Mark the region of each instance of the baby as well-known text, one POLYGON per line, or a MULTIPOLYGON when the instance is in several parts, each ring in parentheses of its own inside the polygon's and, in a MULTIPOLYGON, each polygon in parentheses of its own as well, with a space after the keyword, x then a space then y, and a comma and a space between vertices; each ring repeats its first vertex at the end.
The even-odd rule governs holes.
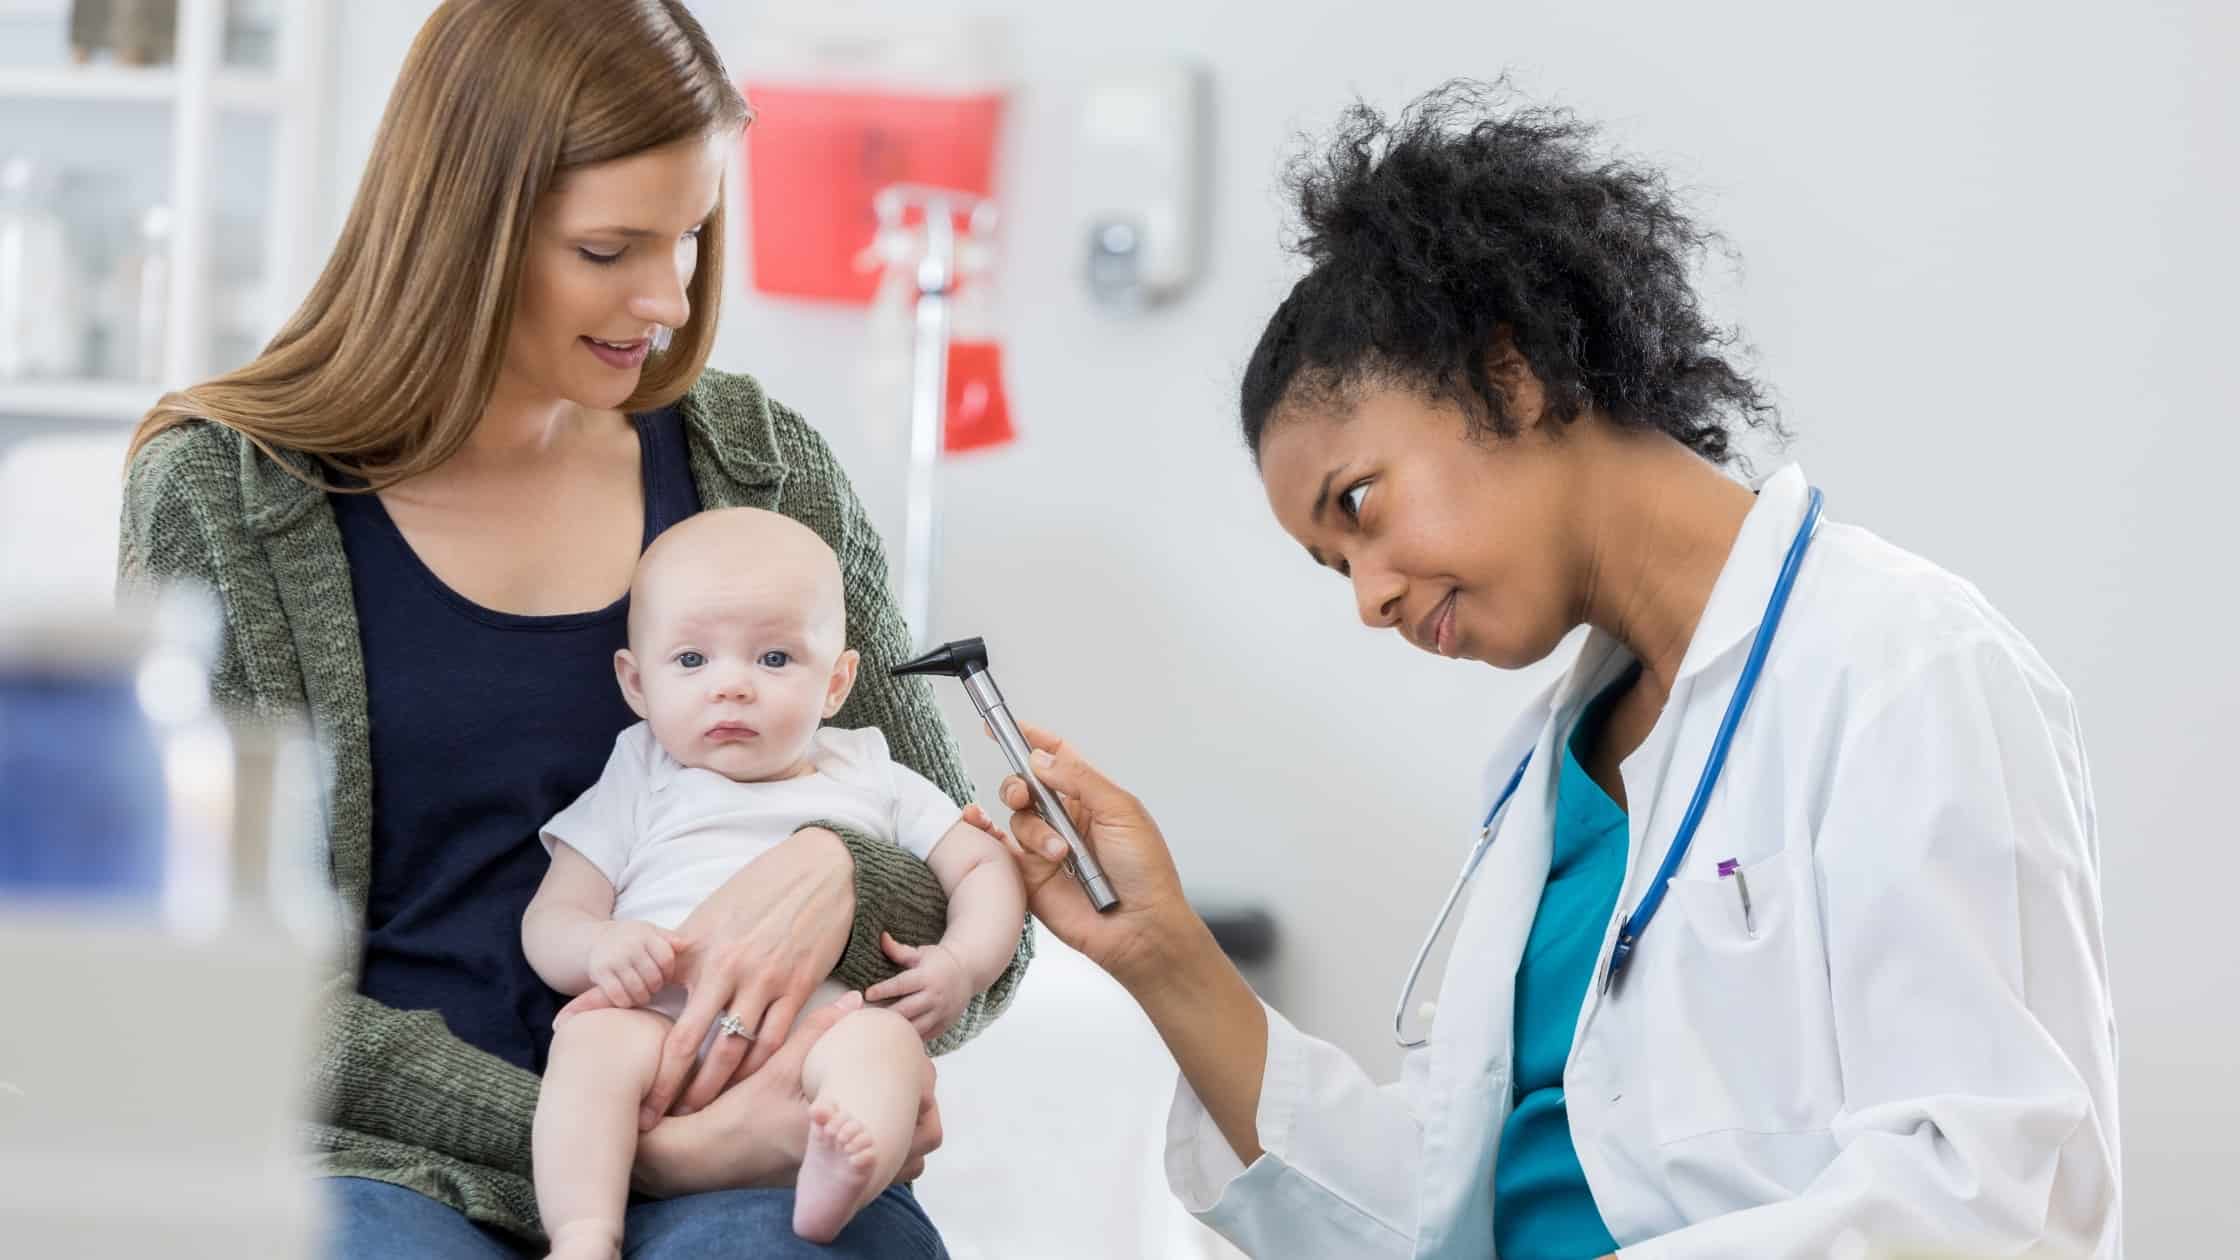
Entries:
MULTIPOLYGON (((623 732, 599 781, 543 828, 553 862, 523 921, 525 954, 549 986, 571 995, 597 986, 614 1007, 574 1015, 555 1036, 534 1123, 535 1190, 555 1256, 618 1255, 641 1101, 652 1083, 663 1041, 685 1002, 672 933, 704 897, 811 820, 836 820, 899 844, 929 863, 948 896, 948 928, 941 942, 914 950, 888 943, 898 962, 908 963, 897 1009, 866 1007, 847 1014, 815 1043, 801 1071, 811 1122, 796 1191, 794 1228, 804 1239, 827 1243, 897 1175, 911 1139, 925 1081, 923 1041, 938 1036, 1009 965, 1025 913, 1021 879, 1003 847, 930 782, 891 759, 880 731, 825 728, 854 685, 859 656, 846 645, 842 578, 833 552, 805 525, 769 511, 735 509, 701 513, 665 532, 643 555, 633 583, 627 648, 616 654, 616 673, 628 705, 644 720, 623 732)), ((828 979, 809 1004, 812 1009, 846 992, 828 979)))

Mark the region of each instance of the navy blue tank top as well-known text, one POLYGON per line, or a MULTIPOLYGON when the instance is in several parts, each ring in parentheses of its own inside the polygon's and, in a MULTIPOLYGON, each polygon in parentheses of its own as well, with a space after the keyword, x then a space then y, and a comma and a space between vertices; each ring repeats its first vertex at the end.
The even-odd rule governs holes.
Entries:
MULTIPOLYGON (((548 868, 539 828, 596 780, 619 733, 636 719, 619 693, 611 658, 626 642, 627 596, 600 610, 559 616, 515 616, 481 607, 447 587, 418 557, 375 495, 331 494, 349 566, 365 664, 372 778, 371 876, 359 992, 397 1009, 438 1011, 455 1036, 541 1075, 562 996, 549 989, 528 964, 520 940, 522 915, 548 868)), ((701 506, 690 475, 683 419, 673 408, 633 418, 640 442, 645 521, 642 545, 701 506)))

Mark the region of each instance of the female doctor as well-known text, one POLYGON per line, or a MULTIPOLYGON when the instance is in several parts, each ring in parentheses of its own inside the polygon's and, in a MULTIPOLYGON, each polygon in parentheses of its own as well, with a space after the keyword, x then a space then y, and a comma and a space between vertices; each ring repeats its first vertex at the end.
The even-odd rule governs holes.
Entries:
MULTIPOLYGON (((1687 280, 1702 242, 1657 173, 1597 155, 1590 130, 1560 111, 1513 107, 1497 89, 1455 83, 1390 121, 1359 107, 1325 155, 1294 176, 1310 270, 1272 316, 1242 381, 1242 424, 1276 518, 1314 560, 1350 582, 1362 618, 1422 650, 1511 670, 1543 660, 1580 624, 1591 629, 1573 668, 1495 744, 1485 782, 1486 837, 1471 845, 1432 1031, 1389 1087, 1261 1004, 1189 909, 1151 813, 1054 733, 1029 731, 1037 773, 1065 797, 1121 898, 1102 916, 1050 859, 1063 845, 1031 811, 1012 820, 1038 918, 1113 974, 1144 1008, 1180 1064, 1167 1171, 1187 1206, 1254 1256, 1696 1260, 1845 1255, 2111 1257, 2121 1252, 2114 1035, 2101 932, 2094 808, 2072 698, 2025 638, 1964 581, 1832 517, 1795 466, 1752 491, 1724 473, 1734 425, 1773 422, 1757 386, 1730 365, 1687 280)), ((1429 986, 1395 1020, 1413 1026, 1429 986)))

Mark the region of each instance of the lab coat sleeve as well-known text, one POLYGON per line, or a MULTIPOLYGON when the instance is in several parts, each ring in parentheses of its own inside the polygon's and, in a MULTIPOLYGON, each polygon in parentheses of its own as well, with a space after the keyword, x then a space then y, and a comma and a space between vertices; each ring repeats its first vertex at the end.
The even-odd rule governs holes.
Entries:
POLYGON ((1270 1009, 1265 1072, 1256 1122, 1263 1153, 1248 1169, 1238 1159, 1187 1082, 1180 1080, 1170 1112, 1166 1164, 1170 1186, 1186 1208, 1250 1255, 1299 1259, 1404 1257, 1412 1255, 1422 1126, 1408 1100, 1428 1062, 1422 1050, 1410 1055, 1402 1083, 1379 1087, 1341 1050, 1303 1034, 1270 1009))
POLYGON ((1621 1251, 1626 1260, 1711 1260, 1736 1256, 1937 1255, 2119 1256, 2112 1016, 2102 946, 2092 805, 2070 699, 2040 663, 2011 641, 1981 633, 1940 645, 1931 660, 1864 704, 1840 751, 1814 840, 1844 1098, 1831 1129, 1839 1154, 1796 1197, 1693 1225, 1621 1251))

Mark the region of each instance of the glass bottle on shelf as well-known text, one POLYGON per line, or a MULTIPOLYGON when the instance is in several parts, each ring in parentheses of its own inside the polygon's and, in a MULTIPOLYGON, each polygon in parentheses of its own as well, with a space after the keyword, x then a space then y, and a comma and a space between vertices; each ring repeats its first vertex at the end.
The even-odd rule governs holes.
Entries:
POLYGON ((50 165, 20 154, 0 161, 0 380, 73 376, 80 372, 85 344, 81 290, 84 285, 65 219, 56 207, 57 174, 50 165))
POLYGON ((110 51, 118 64, 130 66, 168 65, 173 59, 176 45, 178 0, 73 0, 70 31, 73 59, 84 64, 100 51, 110 51))
POLYGON ((223 60, 228 68, 243 70, 269 71, 276 66, 281 12, 280 0, 226 0, 225 13, 223 60))
POLYGON ((168 206, 152 206, 142 215, 138 249, 129 262, 133 269, 134 353, 130 380, 156 380, 162 376, 170 288, 172 212, 168 206))
POLYGON ((95 343, 101 348, 95 371, 106 380, 141 382, 160 380, 163 371, 169 295, 171 212, 167 206, 150 206, 131 218, 100 289, 95 343))

